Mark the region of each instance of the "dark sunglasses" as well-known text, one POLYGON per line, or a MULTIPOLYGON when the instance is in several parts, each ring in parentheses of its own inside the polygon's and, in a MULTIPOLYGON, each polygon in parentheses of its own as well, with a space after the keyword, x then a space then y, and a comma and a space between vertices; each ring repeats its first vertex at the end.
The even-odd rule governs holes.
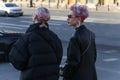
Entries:
POLYGON ((68 18, 72 18, 72 15, 68 15, 68 18))
MULTIPOLYGON (((72 15, 68 15, 68 18, 73 18, 73 16, 72 15)), ((74 18, 77 17, 76 15, 74 18)))

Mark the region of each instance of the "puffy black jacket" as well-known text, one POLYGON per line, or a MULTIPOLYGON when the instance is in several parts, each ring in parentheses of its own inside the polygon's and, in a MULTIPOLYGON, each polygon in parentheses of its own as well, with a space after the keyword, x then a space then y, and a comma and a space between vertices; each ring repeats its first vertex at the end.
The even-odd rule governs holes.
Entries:
POLYGON ((67 63, 64 68, 64 74, 65 80, 97 80, 96 69, 95 70, 96 55, 96 51, 95 38, 95 34, 89 30, 83 25, 78 28, 76 28, 76 31, 74 35, 70 40, 67 52, 67 63), (88 46, 89 44, 89 48, 88 46), (85 54, 84 52, 85 50, 85 54))
POLYGON ((21 75, 20 80, 58 80, 59 76, 59 66, 61 62, 62 56, 62 45, 60 40, 55 33, 54 33, 47 28, 40 28, 40 23, 36 23, 38 24, 34 24, 30 25, 30 27, 27 31, 25 35, 16 42, 13 46, 13 47, 10 52, 9 57, 11 62, 15 68, 21 71, 21 75))

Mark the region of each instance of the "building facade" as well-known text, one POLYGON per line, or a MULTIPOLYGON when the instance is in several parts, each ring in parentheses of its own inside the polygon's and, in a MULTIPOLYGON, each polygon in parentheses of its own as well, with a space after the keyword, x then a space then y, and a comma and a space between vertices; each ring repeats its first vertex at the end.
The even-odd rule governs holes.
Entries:
POLYGON ((120 0, 1 0, 2 3, 2 1, 7 2, 14 2, 21 6, 22 7, 27 7, 31 5, 34 7, 41 6, 55 7, 59 8, 60 7, 66 7, 76 3, 80 4, 84 4, 90 6, 95 6, 96 4, 105 5, 115 5, 119 6, 120 0))

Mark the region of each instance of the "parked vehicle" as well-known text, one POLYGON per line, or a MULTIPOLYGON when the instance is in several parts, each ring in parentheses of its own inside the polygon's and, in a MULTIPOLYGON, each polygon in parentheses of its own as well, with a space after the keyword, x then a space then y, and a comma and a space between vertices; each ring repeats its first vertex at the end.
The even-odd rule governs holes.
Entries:
POLYGON ((23 33, 6 33, 0 32, 0 62, 1 62, 5 61, 3 62, 9 61, 8 56, 8 54, 12 46, 16 41, 17 39, 23 35, 23 33))
POLYGON ((0 4, 0 15, 2 15, 7 17, 8 16, 23 16, 23 12, 21 7, 20 7, 14 3, 10 2, 9 3, 3 2, 1 3, 0 4))

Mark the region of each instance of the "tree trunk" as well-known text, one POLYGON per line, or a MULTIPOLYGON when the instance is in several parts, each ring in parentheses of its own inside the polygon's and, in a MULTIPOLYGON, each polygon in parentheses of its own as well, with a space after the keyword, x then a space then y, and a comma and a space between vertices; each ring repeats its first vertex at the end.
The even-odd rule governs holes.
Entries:
POLYGON ((33 0, 30 0, 30 7, 33 7, 33 0))

